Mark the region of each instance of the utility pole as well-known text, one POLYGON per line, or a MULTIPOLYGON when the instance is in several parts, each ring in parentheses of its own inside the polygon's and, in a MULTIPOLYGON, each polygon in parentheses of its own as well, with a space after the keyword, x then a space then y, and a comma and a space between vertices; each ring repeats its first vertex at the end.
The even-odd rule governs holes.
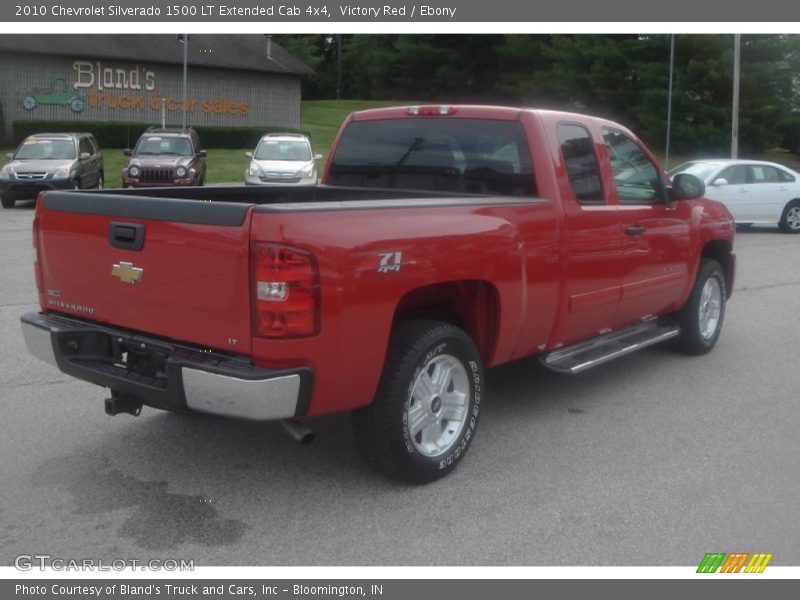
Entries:
POLYGON ((735 159, 738 158, 739 119, 739 94, 740 72, 740 50, 741 34, 735 34, 734 39, 734 54, 733 77, 732 121, 731 138, 731 158, 735 159))
POLYGON ((179 41, 182 41, 183 45, 183 70, 182 93, 182 129, 186 131, 187 125, 187 92, 188 70, 188 56, 189 34, 183 34, 178 36, 179 41))
POLYGON ((336 34, 337 52, 337 75, 336 96, 337 100, 341 100, 341 87, 342 65, 342 38, 341 34, 336 34))
POLYGON ((670 145, 671 131, 672 98, 673 92, 674 55, 675 37, 676 35, 672 34, 670 44, 669 82, 668 87, 668 99, 667 116, 666 137, 665 160, 665 169, 669 170, 670 145))

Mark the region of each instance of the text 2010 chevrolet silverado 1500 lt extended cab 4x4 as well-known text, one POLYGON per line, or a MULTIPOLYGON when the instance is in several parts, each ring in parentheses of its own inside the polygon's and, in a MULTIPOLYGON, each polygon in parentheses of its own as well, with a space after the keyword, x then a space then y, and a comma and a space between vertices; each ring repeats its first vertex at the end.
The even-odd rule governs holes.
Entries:
POLYGON ((686 351, 702 355, 717 342, 734 279, 733 221, 723 205, 702 199, 703 183, 689 175, 670 181, 642 143, 628 129, 610 121, 569 113, 495 107, 441 106, 380 109, 355 113, 343 124, 318 188, 200 188, 98 192, 47 192, 38 199, 34 224, 35 267, 41 312, 22 317, 29 351, 73 376, 111 389, 106 411, 138 413, 142 405, 296 424, 300 418, 353 410, 356 441, 368 461, 383 473, 415 482, 434 480, 455 468, 474 438, 481 406, 486 400, 484 368, 534 354, 553 370, 572 374, 670 337, 686 351))

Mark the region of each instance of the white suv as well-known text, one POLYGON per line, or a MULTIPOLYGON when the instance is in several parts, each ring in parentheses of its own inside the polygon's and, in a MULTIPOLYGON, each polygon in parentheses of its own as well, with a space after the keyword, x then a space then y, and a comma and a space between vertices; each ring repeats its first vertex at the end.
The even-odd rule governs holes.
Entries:
POLYGON ((274 133, 263 136, 259 142, 254 152, 245 153, 251 160, 245 175, 245 183, 249 185, 316 185, 318 177, 315 161, 323 157, 319 154, 313 155, 310 142, 307 136, 301 134, 285 133, 274 133))

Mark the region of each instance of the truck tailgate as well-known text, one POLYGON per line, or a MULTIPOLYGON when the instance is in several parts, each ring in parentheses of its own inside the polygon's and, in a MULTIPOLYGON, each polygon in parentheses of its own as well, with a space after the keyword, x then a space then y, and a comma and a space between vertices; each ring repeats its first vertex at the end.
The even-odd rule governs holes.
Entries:
POLYGON ((250 353, 249 247, 250 205, 241 203, 203 202, 194 200, 138 197, 98 193, 50 192, 38 201, 35 240, 38 247, 38 261, 41 277, 42 308, 159 336, 238 353, 250 353))

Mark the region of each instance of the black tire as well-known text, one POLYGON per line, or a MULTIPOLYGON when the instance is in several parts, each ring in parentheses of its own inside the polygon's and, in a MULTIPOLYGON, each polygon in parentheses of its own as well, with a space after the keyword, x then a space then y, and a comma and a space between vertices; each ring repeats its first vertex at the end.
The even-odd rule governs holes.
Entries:
MULTIPOLYGON (((481 357, 474 343, 462 329, 448 323, 429 320, 400 321, 393 333, 379 388, 372 404, 353 413, 353 421, 357 445, 367 462, 376 470, 390 477, 412 483, 427 483, 443 477, 453 470, 462 459, 474 437, 478 421, 480 404, 484 391, 484 379, 481 357), (424 401, 412 398, 412 392, 426 365, 433 369, 437 361, 450 361, 452 358, 464 369, 443 384, 442 390, 455 389, 457 377, 466 393, 464 422, 445 433, 453 422, 444 418, 444 401, 439 400, 438 404, 443 436, 453 436, 441 452, 424 453, 419 446, 424 440, 412 434, 409 425, 409 408, 415 403, 424 401)), ((436 395, 430 404, 425 418, 435 419, 436 395)))
POLYGON ((8 198, 4 196, 0 196, 0 205, 5 209, 13 209, 16 203, 16 199, 8 198))
POLYGON ((792 200, 784 208, 779 224, 779 229, 785 233, 791 233, 795 234, 800 233, 800 221, 797 220, 797 214, 800 213, 800 200, 792 200))
MULTIPOLYGON (((694 355, 701 355, 710 352, 717 343, 723 326, 727 293, 725 276, 722 267, 716 260, 703 258, 700 263, 696 279, 690 295, 684 306, 677 314, 677 321, 682 331, 676 339, 676 347, 683 352, 694 355), (716 281, 719 293, 719 314, 712 331, 708 329, 703 330, 703 320, 701 316, 701 309, 709 305, 703 297, 704 290, 709 279, 716 281)), ((710 287, 714 287, 713 282, 710 287)))

